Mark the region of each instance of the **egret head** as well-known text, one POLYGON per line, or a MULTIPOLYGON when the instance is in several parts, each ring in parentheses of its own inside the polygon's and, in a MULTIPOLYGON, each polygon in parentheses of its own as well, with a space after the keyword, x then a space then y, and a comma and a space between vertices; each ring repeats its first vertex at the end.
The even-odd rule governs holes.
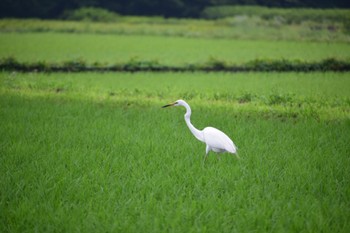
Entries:
POLYGON ((183 100, 178 100, 174 102, 166 105, 162 106, 162 108, 173 106, 185 106, 186 102, 183 100))

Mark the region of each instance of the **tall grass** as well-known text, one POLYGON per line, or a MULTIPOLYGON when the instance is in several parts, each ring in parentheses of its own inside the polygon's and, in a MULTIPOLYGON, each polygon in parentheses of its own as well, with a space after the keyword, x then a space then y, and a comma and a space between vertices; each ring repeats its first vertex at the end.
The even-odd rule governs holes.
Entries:
MULTIPOLYGON (((203 100, 199 101, 190 100, 193 112, 192 122, 199 128, 211 125, 223 130, 238 144, 241 160, 225 154, 219 162, 213 154, 204 165, 202 160, 206 147, 191 135, 183 120, 184 110, 176 108, 164 110, 159 107, 174 98, 169 90, 189 89, 178 80, 144 73, 144 83, 137 82, 141 77, 128 74, 116 78, 114 74, 103 76, 63 75, 59 78, 55 75, 27 74, 12 76, 10 80, 1 78, 0 120, 0 183, 1 187, 0 204, 0 228, 6 232, 65 232, 69 231, 92 232, 137 232, 141 230, 152 232, 252 232, 347 232, 350 217, 349 213, 350 179, 348 169, 350 165, 348 140, 350 133, 348 120, 320 121, 307 117, 296 121, 292 119, 264 118, 262 114, 249 118, 239 113, 231 106, 203 100), (143 86, 154 94, 159 90, 168 91, 157 101, 145 101, 144 97, 133 99, 126 96, 121 99, 103 98, 105 92, 124 88, 130 90, 143 86), (42 92, 48 85, 66 87, 63 91, 42 92), (156 78, 164 80, 152 90, 156 78), (84 95, 96 88, 94 96, 84 95), (23 85, 29 87, 37 84, 37 88, 23 89, 23 85)), ((221 77, 220 81, 207 77, 206 81, 198 84, 200 89, 207 85, 224 91, 226 87, 235 88, 225 82, 240 83, 234 77, 221 77)), ((265 85, 278 86, 281 90, 290 91, 291 85, 279 86, 277 77, 269 80, 267 75, 265 85)), ((255 82, 241 83, 254 89, 256 93, 266 91, 255 82)), ((325 85, 322 89, 334 89, 325 85)))
POLYGON ((349 117, 349 94, 348 90, 349 80, 347 73, 334 73, 330 72, 324 73, 317 72, 313 73, 240 73, 156 73, 149 72, 145 73, 80 73, 76 74, 64 73, 45 74, 29 73, 25 74, 17 73, 1 73, 0 78, 0 83, 3 91, 10 93, 34 94, 40 96, 55 95, 68 96, 79 99, 94 99, 110 101, 153 103, 161 105, 164 100, 171 101, 182 98, 204 106, 208 102, 214 105, 226 107, 231 106, 239 114, 253 117, 259 115, 266 117, 297 118, 309 117, 315 119, 343 119, 349 117))
MULTIPOLYGON (((348 73, 320 72, 307 73, 297 72, 214 73, 192 72, 179 73, 131 72, 109 73, 41 73, 35 72, 21 73, 0 71, 0 231, 7 232, 148 232, 348 232, 350 220, 349 143, 350 131, 349 112, 350 98, 348 73), (204 165, 205 145, 196 140, 187 129, 183 119, 184 108, 161 109, 162 105, 180 98, 187 100, 193 109, 192 123, 200 129, 209 126, 217 127, 230 136, 238 147, 241 160, 226 154, 219 161, 213 153, 204 165)), ((260 22, 270 24, 266 20, 253 18, 238 24, 239 18, 210 21, 131 17, 114 24, 29 20, 0 20, 0 57, 15 57, 10 62, 35 63, 44 68, 53 62, 75 67, 93 65, 98 67, 127 62, 129 66, 150 65, 138 61, 145 61, 174 66, 201 64, 218 67, 233 63, 240 64, 263 65, 270 59, 279 61, 296 60, 303 62, 317 62, 330 57, 342 60, 349 60, 348 36, 339 31, 320 30, 316 33, 301 23, 257 29, 260 22), (255 41, 238 40, 236 38, 249 38, 255 41), (309 42, 314 39, 328 42, 309 42), (289 33, 283 38, 285 29, 289 33)))
POLYGON ((297 23, 287 23, 280 17, 276 16, 276 19, 266 19, 256 16, 244 16, 231 17, 215 20, 174 19, 165 19, 158 17, 119 17, 117 22, 113 23, 65 21, 29 19, 25 20, 13 19, 0 19, 0 32, 37 32, 76 33, 124 35, 149 35, 167 37, 206 38, 219 39, 238 39, 261 40, 283 40, 292 41, 349 42, 349 25, 348 21, 343 22, 333 21, 310 21, 308 20, 297 23))

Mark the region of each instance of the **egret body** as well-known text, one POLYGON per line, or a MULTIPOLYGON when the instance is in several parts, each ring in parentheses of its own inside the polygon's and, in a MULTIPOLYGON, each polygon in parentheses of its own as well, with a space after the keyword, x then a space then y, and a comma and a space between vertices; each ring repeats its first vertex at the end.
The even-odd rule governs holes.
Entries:
POLYGON ((209 151, 213 151, 218 153, 222 153, 226 152, 237 155, 237 148, 230 138, 226 134, 219 130, 215 128, 211 127, 207 127, 202 130, 199 130, 193 126, 190 120, 191 114, 191 109, 189 105, 183 100, 178 100, 173 103, 163 106, 162 108, 173 106, 182 106, 186 108, 186 114, 184 115, 185 121, 188 127, 194 136, 200 141, 204 142, 206 145, 206 152, 204 160, 207 158, 209 151))

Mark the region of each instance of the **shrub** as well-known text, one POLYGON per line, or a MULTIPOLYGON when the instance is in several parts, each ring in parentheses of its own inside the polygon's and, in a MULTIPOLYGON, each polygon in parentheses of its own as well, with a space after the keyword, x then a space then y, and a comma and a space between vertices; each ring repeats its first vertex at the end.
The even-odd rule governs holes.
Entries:
POLYGON ((75 10, 68 10, 63 13, 62 18, 67 20, 80 21, 105 22, 114 22, 118 20, 119 16, 118 14, 107 10, 102 8, 87 7, 83 7, 75 10))
POLYGON ((296 23, 300 23, 303 21, 314 21, 318 22, 323 21, 330 21, 344 23, 349 22, 350 18, 350 10, 346 9, 321 9, 299 8, 290 8, 286 9, 278 8, 272 8, 256 6, 237 6, 229 5, 225 6, 214 6, 205 8, 200 15, 204 18, 213 19, 240 16, 245 15, 250 17, 255 16, 260 17, 265 20, 275 20, 276 18, 283 19, 287 24, 296 23))
POLYGON ((242 95, 238 97, 238 102, 241 103, 246 103, 251 102, 254 96, 253 94, 249 93, 243 93, 242 95))
POLYGON ((291 103, 293 100, 293 95, 291 94, 287 94, 273 93, 268 97, 267 104, 272 105, 277 105, 291 103))
POLYGON ((20 69, 23 65, 15 58, 11 56, 10 57, 6 57, 1 59, 0 62, 1 65, 3 69, 13 70, 20 69))
MULTIPOLYGON (((131 58, 129 61, 121 65, 119 64, 115 67, 120 66, 122 70, 129 71, 154 71, 162 69, 162 67, 157 60, 145 61, 140 60, 137 58, 131 58)), ((163 68, 164 70, 164 67, 163 68)))
POLYGON ((210 57, 208 61, 205 63, 204 68, 207 68, 213 70, 225 70, 225 69, 227 66, 226 62, 213 57, 210 57))
POLYGON ((87 69, 87 65, 85 61, 82 59, 78 59, 76 60, 64 61, 61 67, 63 69, 67 71, 83 71, 87 69))

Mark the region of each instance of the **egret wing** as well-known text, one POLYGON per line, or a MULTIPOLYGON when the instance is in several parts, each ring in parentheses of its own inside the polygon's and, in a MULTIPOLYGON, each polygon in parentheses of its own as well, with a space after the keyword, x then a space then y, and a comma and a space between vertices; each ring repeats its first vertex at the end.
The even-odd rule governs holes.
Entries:
POLYGON ((204 139, 206 144, 213 148, 216 148, 221 150, 225 150, 231 153, 236 153, 237 149, 233 142, 232 141, 226 134, 219 130, 215 128, 211 127, 206 127, 203 131, 204 139))

